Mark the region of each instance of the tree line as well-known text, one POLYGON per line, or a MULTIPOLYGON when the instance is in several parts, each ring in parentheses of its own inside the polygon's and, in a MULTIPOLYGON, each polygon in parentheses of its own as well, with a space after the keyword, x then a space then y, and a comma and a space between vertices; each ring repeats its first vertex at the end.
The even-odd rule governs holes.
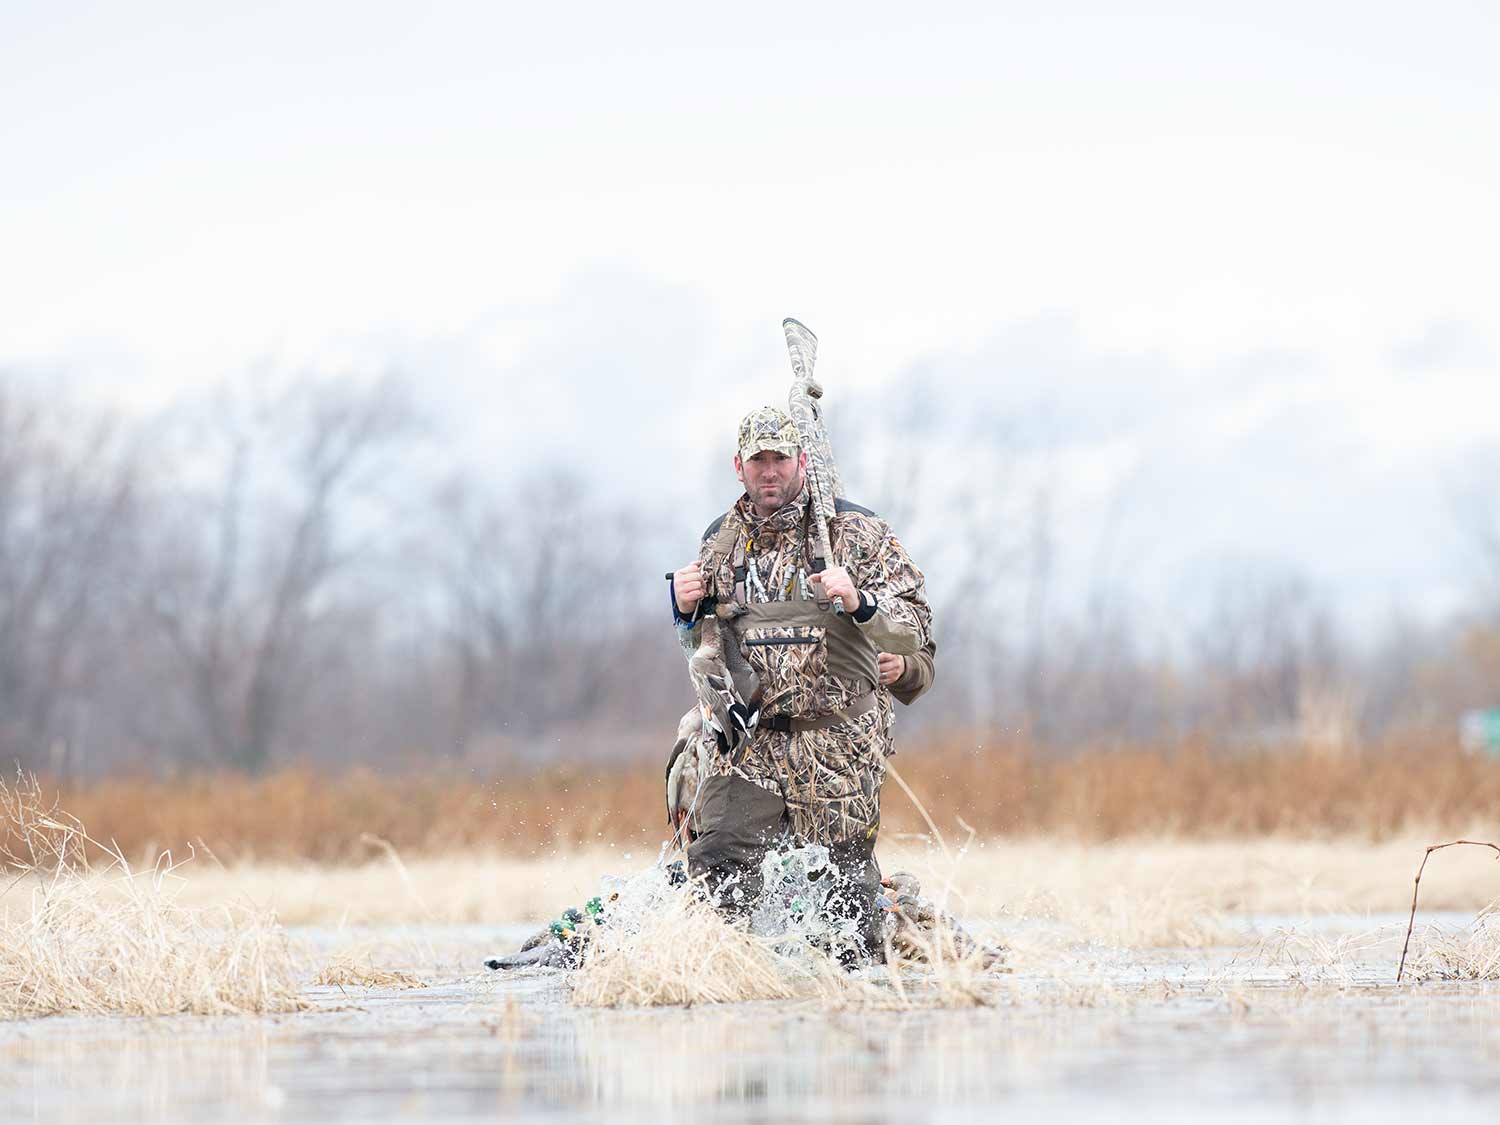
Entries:
MULTIPOLYGON (((0 373, 0 755, 24 768, 62 775, 225 768, 254 774, 289 762, 417 769, 439 764, 493 772, 556 762, 662 754, 691 695, 668 620, 660 574, 692 547, 705 510, 655 522, 594 486, 584 466, 539 466, 500 480, 437 456, 442 435, 399 379, 307 378, 274 385, 242 382, 154 417, 123 417, 0 373)), ((923 422, 897 410, 850 455, 846 474, 869 482, 863 499, 888 515, 926 568, 939 627, 938 684, 901 722, 908 738, 942 728, 1002 732, 1056 753, 1109 742, 1143 743, 1207 733, 1226 746, 1291 738, 1341 748, 1419 728, 1450 731, 1460 709, 1500 702, 1500 637, 1494 603, 1477 594, 1474 613, 1436 625, 1396 620, 1374 641, 1352 642, 1319 592, 1296 574, 1248 573, 1223 584, 1166 645, 1154 641, 1125 595, 1100 590, 1079 601, 1056 586, 1055 478, 1020 470, 1002 431, 984 452, 983 487, 955 487, 919 456, 881 460, 894 434, 923 422)), ((1486 523, 1479 538, 1500 577, 1499 539, 1486 523)))

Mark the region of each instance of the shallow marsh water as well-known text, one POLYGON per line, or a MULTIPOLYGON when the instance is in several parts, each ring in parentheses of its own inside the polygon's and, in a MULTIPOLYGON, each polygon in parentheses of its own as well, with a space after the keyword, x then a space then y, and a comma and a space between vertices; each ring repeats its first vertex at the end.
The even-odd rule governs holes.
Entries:
MULTIPOLYGON (((468 969, 512 942, 520 930, 473 927, 294 933, 312 955, 363 943, 377 965, 412 969, 431 984, 403 991, 309 987, 312 1011, 279 1017, 134 1019, 56 1018, 0 1025, 0 1121, 269 1121, 681 1120, 964 1121, 1003 1115, 1069 1121, 1407 1121, 1494 1121, 1500 1114, 1500 984, 1391 984, 1404 918, 1303 921, 1312 947, 1248 938, 1245 949, 1127 951, 1081 945, 1025 947, 990 1008, 873 1012, 771 1003, 646 1010, 587 1010, 568 1005, 566 978, 547 969, 502 976, 468 969), (1330 954, 1328 943, 1380 923, 1379 939, 1356 941, 1357 956, 1330 954)), ((1262 939, 1271 920, 1255 920, 1262 939)))

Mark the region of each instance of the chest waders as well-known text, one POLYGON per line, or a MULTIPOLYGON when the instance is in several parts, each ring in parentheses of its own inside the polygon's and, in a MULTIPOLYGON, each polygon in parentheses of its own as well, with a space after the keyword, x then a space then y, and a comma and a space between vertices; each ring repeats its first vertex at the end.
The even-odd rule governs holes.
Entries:
MULTIPOLYGON (((878 684, 878 649, 854 624, 850 615, 823 609, 793 581, 794 596, 784 600, 752 601, 747 595, 749 532, 736 510, 725 515, 714 536, 710 573, 716 575, 727 560, 732 578, 732 596, 717 598, 715 612, 728 621, 740 639, 746 658, 761 678, 763 729, 792 733, 829 727, 867 713, 876 705, 874 692, 878 684), (853 690, 854 699, 840 708, 828 704, 830 676, 853 690)), ((808 520, 805 516, 801 533, 804 560, 812 558, 808 520)))
MULTIPOLYGON (((779 733, 792 738, 854 720, 877 707, 878 651, 848 615, 822 609, 793 582, 794 596, 783 601, 752 601, 748 596, 748 529, 736 511, 729 512, 718 527, 711 549, 710 573, 717 579, 727 561, 732 579, 732 595, 717 597, 715 611, 730 627, 759 680, 763 701, 758 730, 746 753, 758 742, 779 733), (855 698, 840 708, 829 700, 838 684, 846 685, 855 698)), ((702 832, 688 848, 689 872, 704 879, 719 905, 730 913, 748 912, 761 892, 760 862, 768 849, 792 838, 787 807, 779 793, 731 772, 705 779, 699 804, 702 832)), ((854 922, 856 952, 868 956, 879 955, 881 939, 879 914, 874 902, 881 876, 873 854, 875 829, 851 840, 825 841, 840 875, 826 902, 831 915, 854 922)), ((803 559, 810 559, 807 522, 802 529, 803 559)))

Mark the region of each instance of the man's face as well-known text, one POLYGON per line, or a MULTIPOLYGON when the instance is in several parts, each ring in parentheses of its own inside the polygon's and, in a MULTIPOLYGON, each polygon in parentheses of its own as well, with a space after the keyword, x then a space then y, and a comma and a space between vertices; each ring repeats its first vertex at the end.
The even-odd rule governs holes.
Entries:
POLYGON ((795 458, 773 450, 761 450, 744 462, 737 453, 734 462, 738 478, 743 484, 757 515, 768 516, 783 507, 801 491, 806 461, 806 452, 799 452, 795 458))

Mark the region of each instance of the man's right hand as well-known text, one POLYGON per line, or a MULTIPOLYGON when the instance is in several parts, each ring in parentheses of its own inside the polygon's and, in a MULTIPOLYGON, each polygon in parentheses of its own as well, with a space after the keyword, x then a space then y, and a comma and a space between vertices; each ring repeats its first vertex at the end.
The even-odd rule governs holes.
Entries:
POLYGON ((705 593, 705 581, 701 565, 697 560, 673 573, 673 594, 679 614, 686 619, 692 617, 705 593))

